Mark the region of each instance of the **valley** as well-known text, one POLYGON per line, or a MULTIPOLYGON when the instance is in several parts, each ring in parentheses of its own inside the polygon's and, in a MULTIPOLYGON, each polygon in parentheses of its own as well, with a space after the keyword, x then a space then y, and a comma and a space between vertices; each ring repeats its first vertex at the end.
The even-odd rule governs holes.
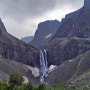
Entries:
MULTIPOLYGON (((18 74, 23 76, 25 80, 25 84, 23 84, 20 86, 15 86, 15 88, 10 90, 29 90, 27 89, 23 89, 30 86, 30 88, 32 87, 33 89, 28 89, 31 90, 90 90, 90 6, 90 1, 88 0, 84 0, 84 5, 80 9, 76 11, 66 15, 65 18, 64 17, 60 23, 58 20, 49 20, 39 23, 34 36, 30 36, 28 37, 22 38, 22 41, 18 39, 12 35, 8 33, 1 19, 0 20, 0 82, 1 84, 0 88, 4 85, 5 85, 10 88, 11 84, 9 82, 10 78, 12 74, 18 74)), ((10 89, 1 89, 4 90, 8 90, 10 89)))

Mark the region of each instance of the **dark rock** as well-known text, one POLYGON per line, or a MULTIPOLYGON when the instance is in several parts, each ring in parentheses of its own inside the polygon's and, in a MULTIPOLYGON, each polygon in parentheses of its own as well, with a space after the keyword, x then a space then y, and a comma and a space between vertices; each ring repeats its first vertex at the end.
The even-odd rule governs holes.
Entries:
POLYGON ((25 64, 27 64, 33 66, 39 66, 38 57, 38 49, 36 49, 36 48, 21 41, 16 38, 8 33, 7 32, 2 22, 0 24, 0 30, 2 33, 0 35, 0 53, 2 57, 13 60, 24 63, 25 64))
POLYGON ((90 6, 89 8, 90 4, 90 0, 85 0, 84 6, 80 9, 72 13, 66 15, 64 21, 60 22, 63 23, 61 25, 51 40, 55 39, 56 38, 60 38, 73 37, 86 38, 90 38, 90 6))
POLYGON ((90 39, 86 39, 74 38, 63 38, 65 39, 61 39, 53 41, 49 44, 48 44, 46 48, 48 51, 48 59, 49 65, 53 64, 54 65, 59 65, 64 62, 64 61, 69 60, 74 58, 80 54, 85 52, 89 50, 90 50, 90 39))
POLYGON ((7 32, 5 27, 0 17, 0 34, 6 32, 7 32))
POLYGON ((37 47, 43 46, 47 44, 48 42, 53 36, 56 32, 60 25, 60 22, 56 20, 53 20, 49 21, 41 22, 38 26, 37 30, 36 30, 34 38, 34 39, 28 44, 33 45, 37 47))
POLYGON ((47 45, 50 49, 48 51, 49 62, 55 64, 61 64, 63 61, 68 60, 74 58, 81 53, 82 53, 89 50, 90 49, 89 45, 90 45, 89 41, 90 43, 89 37, 90 39, 90 9, 89 4, 90 6, 90 0, 85 0, 84 2, 84 6, 80 9, 76 11, 66 15, 64 19, 63 19, 59 28, 55 34, 50 41, 51 42, 47 45), (75 39, 73 39, 71 38, 74 37, 79 37, 75 39), (67 39, 62 39, 62 38, 66 38, 67 39), (88 40, 85 39, 89 38, 88 39, 88 40), (80 38, 82 39, 79 39, 80 38), (65 44, 62 44, 63 43, 65 44))

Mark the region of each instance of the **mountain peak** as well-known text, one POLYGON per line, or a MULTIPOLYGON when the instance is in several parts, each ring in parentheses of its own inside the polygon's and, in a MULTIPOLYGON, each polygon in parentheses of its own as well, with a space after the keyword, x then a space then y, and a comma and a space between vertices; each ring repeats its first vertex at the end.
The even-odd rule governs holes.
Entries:
POLYGON ((46 20, 48 21, 40 22, 38 25, 38 27, 35 33, 34 39, 28 44, 30 44, 35 46, 38 47, 46 45, 48 42, 56 32, 60 25, 60 22, 57 20, 46 20))
POLYGON ((7 32, 5 27, 0 17, 0 32, 7 32))

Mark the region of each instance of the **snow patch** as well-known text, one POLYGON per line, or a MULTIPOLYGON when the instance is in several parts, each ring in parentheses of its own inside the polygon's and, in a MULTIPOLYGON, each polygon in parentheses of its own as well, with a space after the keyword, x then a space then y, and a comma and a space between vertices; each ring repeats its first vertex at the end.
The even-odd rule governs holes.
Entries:
POLYGON ((69 62, 72 62, 74 60, 69 60, 69 62))
POLYGON ((23 84, 25 84, 29 82, 30 81, 26 78, 28 77, 23 76, 24 80, 23 84))
POLYGON ((48 73, 45 74, 45 76, 46 78, 49 74, 50 73, 57 68, 57 65, 51 65, 49 68, 48 73))
POLYGON ((24 65, 31 71, 33 72, 31 73, 35 76, 33 77, 38 77, 39 75, 39 69, 36 67, 32 67, 28 65, 24 65))
POLYGON ((49 73, 51 72, 56 69, 54 68, 57 68, 57 65, 51 65, 49 68, 48 74, 49 73))
POLYGON ((52 32, 51 34, 49 34, 44 38, 48 38, 52 36, 52 32))

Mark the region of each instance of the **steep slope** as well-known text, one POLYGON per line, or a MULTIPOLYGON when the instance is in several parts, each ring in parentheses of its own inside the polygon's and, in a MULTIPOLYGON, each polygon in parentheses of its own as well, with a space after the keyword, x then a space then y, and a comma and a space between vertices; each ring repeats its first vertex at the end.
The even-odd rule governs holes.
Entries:
POLYGON ((69 60, 74 58, 80 54, 85 52, 89 50, 90 50, 90 39, 76 38, 72 37, 74 38, 63 38, 55 40, 54 40, 46 46, 46 48, 48 52, 48 61, 49 65, 53 64, 54 65, 59 65, 64 62, 64 61, 69 60))
POLYGON ((37 29, 35 33, 34 39, 28 44, 33 45, 37 47, 46 45, 48 42, 53 36, 56 32, 60 25, 60 22, 56 20, 50 20, 52 21, 47 20, 49 21, 42 22, 39 24, 37 29))
POLYGON ((21 38, 21 40, 28 44, 31 40, 32 42, 33 36, 26 36, 28 37, 21 38))
POLYGON ((38 67, 38 62, 37 59, 38 61, 37 56, 37 49, 36 48, 25 43, 19 40, 13 36, 8 33, 7 32, 4 25, 0 19, 0 56, 8 59, 14 60, 20 62, 22 62, 29 65, 33 66, 37 65, 38 67))
POLYGON ((90 38, 90 6, 89 8, 90 4, 90 0, 85 0, 84 2, 84 6, 82 8, 75 12, 69 14, 65 16, 65 19, 60 23, 62 23, 58 30, 52 39, 52 40, 56 38, 60 38, 73 37, 86 38, 90 38))
POLYGON ((50 64, 55 64, 57 65, 63 63, 63 61, 68 60, 74 58, 80 54, 85 52, 89 50, 90 50, 90 38, 89 40, 90 36, 90 27, 89 29, 90 25, 90 9, 89 4, 90 6, 90 0, 85 0, 84 2, 84 6, 80 9, 74 12, 67 15, 66 16, 61 23, 60 27, 59 28, 55 34, 46 47, 46 48, 48 52, 48 56, 49 64, 52 65, 50 64))
MULTIPOLYGON (((46 83, 50 86, 52 86, 56 84, 64 82, 69 83, 65 86, 68 86, 75 80, 78 80, 74 83, 78 82, 78 81, 79 76, 83 75, 89 72, 90 72, 90 54, 90 6, 90 0, 85 0, 84 2, 84 6, 80 9, 75 12, 69 14, 65 16, 65 20, 64 18, 59 28, 53 37, 50 41, 46 48, 48 52, 48 61, 49 65, 55 65, 59 66, 46 77, 46 83)), ((72 89, 62 89, 65 90, 74 90, 72 89)), ((90 82, 90 75, 88 78, 90 82)), ((83 90, 81 89, 74 89, 77 90, 83 90)), ((87 79, 87 78, 88 77, 84 78, 87 79)), ((88 88, 87 90, 89 90, 88 88)))
POLYGON ((0 17, 0 35, 2 32, 5 33, 7 32, 5 27, 0 17))
MULTIPOLYGON (((82 76, 80 75, 84 75, 86 73, 90 72, 90 51, 87 51, 87 52, 80 55, 75 58, 64 62, 60 65, 53 71, 49 74, 48 75, 46 78, 46 83, 47 81, 48 85, 52 86, 56 84, 57 84, 64 82, 68 84, 66 85, 72 85, 70 83, 72 82, 74 85, 73 81, 77 80, 77 82, 80 82, 76 79, 82 76)), ((90 76, 88 76, 88 80, 90 80, 90 76)), ((83 83, 82 81, 81 83, 83 83)))
POLYGON ((9 76, 12 74, 17 73, 21 75, 22 75, 28 79, 27 81, 29 81, 29 80, 33 82, 35 84, 39 83, 39 81, 37 77, 35 78, 32 73, 32 71, 28 68, 26 67, 28 66, 22 63, 17 62, 12 60, 1 58, 0 59, 0 80, 4 80, 8 81, 9 80, 9 76))

